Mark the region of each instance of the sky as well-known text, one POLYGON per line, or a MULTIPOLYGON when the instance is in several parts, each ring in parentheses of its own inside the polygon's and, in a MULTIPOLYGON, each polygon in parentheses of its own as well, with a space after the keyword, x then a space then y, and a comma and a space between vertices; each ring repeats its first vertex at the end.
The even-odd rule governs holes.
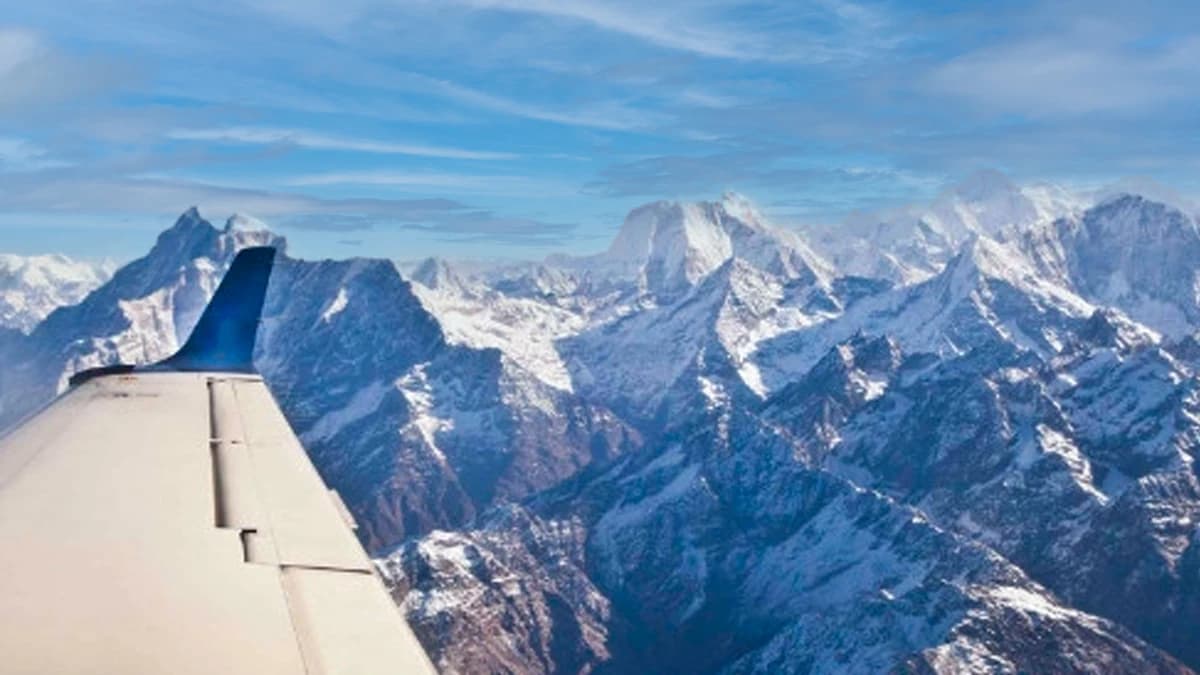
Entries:
POLYGON ((924 200, 977 169, 996 168, 1019 180, 1087 187, 1132 177, 1160 182, 1194 198, 1200 190, 1200 2, 1025 2, 802 2, 531 0, 225 0, 158 2, 135 0, 0 2, 0 251, 130 259, 146 251, 156 235, 192 204, 218 225, 234 211, 259 217, 288 238, 292 254, 313 258, 348 256, 538 258, 550 252, 588 253, 606 248, 629 209, 657 199, 717 199, 727 189, 747 195, 782 225, 837 223, 851 214, 924 200))

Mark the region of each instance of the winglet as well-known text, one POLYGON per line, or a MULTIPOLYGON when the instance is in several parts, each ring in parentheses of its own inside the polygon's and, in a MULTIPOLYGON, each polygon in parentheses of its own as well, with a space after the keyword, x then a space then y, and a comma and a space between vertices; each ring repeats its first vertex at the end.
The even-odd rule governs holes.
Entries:
POLYGON ((186 342, 177 353, 151 368, 155 369, 187 371, 254 372, 252 359, 256 336, 276 250, 271 247, 251 247, 239 252, 186 342))
POLYGON ((252 247, 239 251, 184 346, 166 360, 147 366, 117 364, 87 369, 74 374, 68 379, 71 387, 97 377, 147 370, 190 371, 255 372, 252 360, 258 326, 276 251, 271 247, 252 247))

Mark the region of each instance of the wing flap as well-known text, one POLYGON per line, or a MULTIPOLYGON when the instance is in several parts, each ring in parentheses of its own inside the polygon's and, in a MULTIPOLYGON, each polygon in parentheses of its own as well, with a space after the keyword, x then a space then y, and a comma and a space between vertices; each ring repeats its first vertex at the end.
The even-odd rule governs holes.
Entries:
POLYGON ((0 561, 0 646, 5 672, 24 673, 383 673, 434 673, 295 437, 286 424, 261 380, 256 377, 157 372, 97 377, 84 383, 0 443, 0 541, 6 542, 0 561), (224 522, 218 504, 225 493, 224 522))
POLYGON ((328 491, 249 359, 274 252, 268 248, 241 251, 187 343, 173 358, 145 369, 126 366, 92 369, 72 378, 73 389, 0 441, 0 644, 5 674, 232 673, 312 675, 435 672, 352 533, 333 492, 328 491))
POLYGON ((347 572, 301 568, 284 568, 284 584, 297 625, 297 630, 306 663, 315 668, 312 672, 324 675, 357 675, 373 672, 373 664, 384 663, 394 664, 398 673, 420 673, 427 667, 419 644, 407 629, 388 597, 378 592, 378 580, 370 575, 347 572), (370 616, 370 620, 354 620, 365 614, 370 616))
POLYGON ((31 421, 29 436, 12 436, 0 445, 0 456, 7 456, 16 443, 45 435, 53 437, 0 491, 0 541, 6 542, 0 565, 0 645, 6 672, 27 673, 251 673, 304 673, 304 667, 275 569, 244 564, 236 534, 214 528, 204 379, 189 374, 168 377, 140 377, 127 380, 95 379, 69 395, 70 409, 52 407, 31 421))
POLYGON ((241 412, 258 488, 270 520, 269 527, 281 564, 369 572, 374 569, 345 523, 324 483, 313 467, 267 389, 259 382, 235 379, 233 386, 241 412))

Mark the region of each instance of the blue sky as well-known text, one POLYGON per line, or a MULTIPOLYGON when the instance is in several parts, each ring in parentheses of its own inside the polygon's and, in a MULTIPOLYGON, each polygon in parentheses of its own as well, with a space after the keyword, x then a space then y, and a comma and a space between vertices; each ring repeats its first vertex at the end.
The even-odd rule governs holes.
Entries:
POLYGON ((288 236, 293 252, 306 257, 391 256, 539 257, 550 251, 590 252, 606 247, 628 209, 654 199, 715 198, 730 189, 745 193, 785 225, 838 221, 851 212, 921 200, 977 168, 999 168, 1020 181, 1053 181, 1084 188, 1128 177, 1147 177, 1194 197, 1200 188, 1200 4, 1172 2, 788 2, 535 0, 148 2, 133 0, 0 3, 0 192, 0 250, 130 258, 146 250, 155 235, 192 203, 215 222, 237 210, 260 217, 288 236))

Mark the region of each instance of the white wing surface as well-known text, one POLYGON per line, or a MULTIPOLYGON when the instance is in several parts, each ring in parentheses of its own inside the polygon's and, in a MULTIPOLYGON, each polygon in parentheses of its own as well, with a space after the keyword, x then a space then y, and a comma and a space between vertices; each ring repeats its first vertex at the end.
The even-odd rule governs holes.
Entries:
MULTIPOLYGON (((23 674, 251 673, 310 674, 434 673, 427 657, 383 587, 352 531, 352 520, 337 496, 326 488, 260 377, 227 361, 222 372, 205 370, 206 347, 201 345, 186 355, 188 367, 116 368, 92 374, 0 442, 0 672, 23 674)), ((224 292, 242 259, 238 258, 201 323, 224 295, 244 300, 246 293, 224 292)), ((229 347, 232 332, 219 330, 229 347)))

